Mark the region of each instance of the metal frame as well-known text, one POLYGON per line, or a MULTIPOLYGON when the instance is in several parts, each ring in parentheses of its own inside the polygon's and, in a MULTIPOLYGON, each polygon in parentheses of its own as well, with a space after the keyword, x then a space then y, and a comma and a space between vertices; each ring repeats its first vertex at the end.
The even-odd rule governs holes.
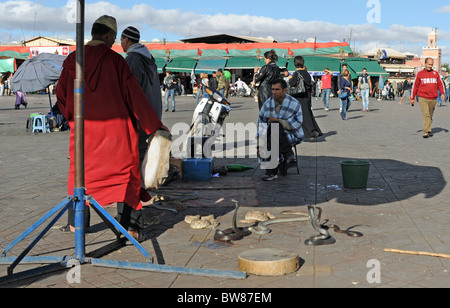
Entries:
POLYGON ((85 194, 84 181, 84 30, 85 0, 77 0, 77 49, 76 78, 74 82, 74 100, 75 176, 74 195, 66 198, 30 227, 5 248, 0 257, 0 264, 10 264, 7 270, 7 276, 0 278, 0 284, 8 283, 71 267, 75 264, 80 264, 90 263, 95 266, 112 267, 127 269, 160 272, 198 275, 240 279, 246 278, 246 273, 237 271, 212 270, 208 269, 179 267, 164 265, 153 264, 153 257, 108 213, 102 207, 97 201, 90 196, 85 194), (118 238, 115 244, 121 245, 124 241, 119 237, 123 234, 147 259, 146 263, 127 262, 112 260, 103 260, 85 257, 85 235, 84 214, 87 201, 115 234, 118 238), (75 211, 75 257, 59 256, 26 256, 31 250, 65 212, 72 205, 75 211), (15 246, 55 214, 56 215, 23 252, 17 257, 7 257, 6 254, 15 246), (44 264, 49 263, 50 265, 21 272, 17 274, 12 273, 20 262, 31 264, 44 264))

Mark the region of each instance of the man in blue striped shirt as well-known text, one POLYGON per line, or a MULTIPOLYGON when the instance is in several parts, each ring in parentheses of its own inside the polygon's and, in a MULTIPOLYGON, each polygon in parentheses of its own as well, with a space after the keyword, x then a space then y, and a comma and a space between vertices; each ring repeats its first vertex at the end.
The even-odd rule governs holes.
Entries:
POLYGON ((265 149, 258 147, 258 157, 265 159, 261 166, 266 169, 266 173, 263 177, 263 180, 270 181, 277 178, 278 170, 283 177, 287 172, 287 164, 296 160, 293 153, 292 147, 301 142, 304 137, 302 126, 303 118, 301 106, 299 102, 293 97, 287 94, 287 84, 282 78, 275 80, 272 84, 272 96, 263 105, 260 111, 258 123, 258 136, 261 140, 265 140, 267 145, 265 153, 261 150, 265 149), (271 156, 270 160, 267 164, 267 158, 271 156))

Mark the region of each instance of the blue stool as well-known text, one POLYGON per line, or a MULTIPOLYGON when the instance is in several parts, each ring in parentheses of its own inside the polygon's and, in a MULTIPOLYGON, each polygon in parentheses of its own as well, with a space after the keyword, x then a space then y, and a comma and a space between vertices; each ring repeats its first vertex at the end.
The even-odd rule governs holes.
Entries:
POLYGON ((47 129, 49 133, 50 132, 50 128, 49 123, 45 115, 35 115, 33 118, 33 126, 32 133, 34 133, 40 131, 43 133, 47 133, 47 129))

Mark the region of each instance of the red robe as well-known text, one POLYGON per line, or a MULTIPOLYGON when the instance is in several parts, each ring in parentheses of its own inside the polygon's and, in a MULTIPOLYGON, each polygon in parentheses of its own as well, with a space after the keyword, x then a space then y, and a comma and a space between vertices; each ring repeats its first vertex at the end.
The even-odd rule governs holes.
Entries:
MULTIPOLYGON (((105 206, 115 202, 124 202, 136 210, 141 209, 142 205, 139 197, 141 182, 139 165, 138 134, 137 119, 145 132, 150 135, 163 125, 162 124, 123 57, 110 49, 104 43, 92 47, 89 43, 85 48, 85 100, 84 104, 85 122, 85 180, 86 194, 90 195, 100 204, 105 206)), ((74 181, 74 82, 75 75, 76 51, 68 56, 63 65, 63 69, 57 87, 57 103, 65 118, 69 121, 70 129, 70 167, 68 181, 68 189, 69 195, 73 195, 74 181)))

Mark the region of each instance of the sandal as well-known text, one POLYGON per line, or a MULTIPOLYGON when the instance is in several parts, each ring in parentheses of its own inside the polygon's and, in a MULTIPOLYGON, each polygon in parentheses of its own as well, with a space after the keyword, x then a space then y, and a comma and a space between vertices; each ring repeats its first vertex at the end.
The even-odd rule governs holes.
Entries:
POLYGON ((61 233, 73 234, 76 232, 72 232, 70 229, 70 225, 68 224, 66 225, 65 225, 59 228, 59 231, 63 232, 61 233))
MULTIPOLYGON (((139 232, 137 238, 134 236, 130 234, 138 243, 141 243, 145 241, 149 238, 146 234, 140 231, 139 232)), ((127 239, 127 243, 131 244, 132 245, 133 243, 127 239)))

